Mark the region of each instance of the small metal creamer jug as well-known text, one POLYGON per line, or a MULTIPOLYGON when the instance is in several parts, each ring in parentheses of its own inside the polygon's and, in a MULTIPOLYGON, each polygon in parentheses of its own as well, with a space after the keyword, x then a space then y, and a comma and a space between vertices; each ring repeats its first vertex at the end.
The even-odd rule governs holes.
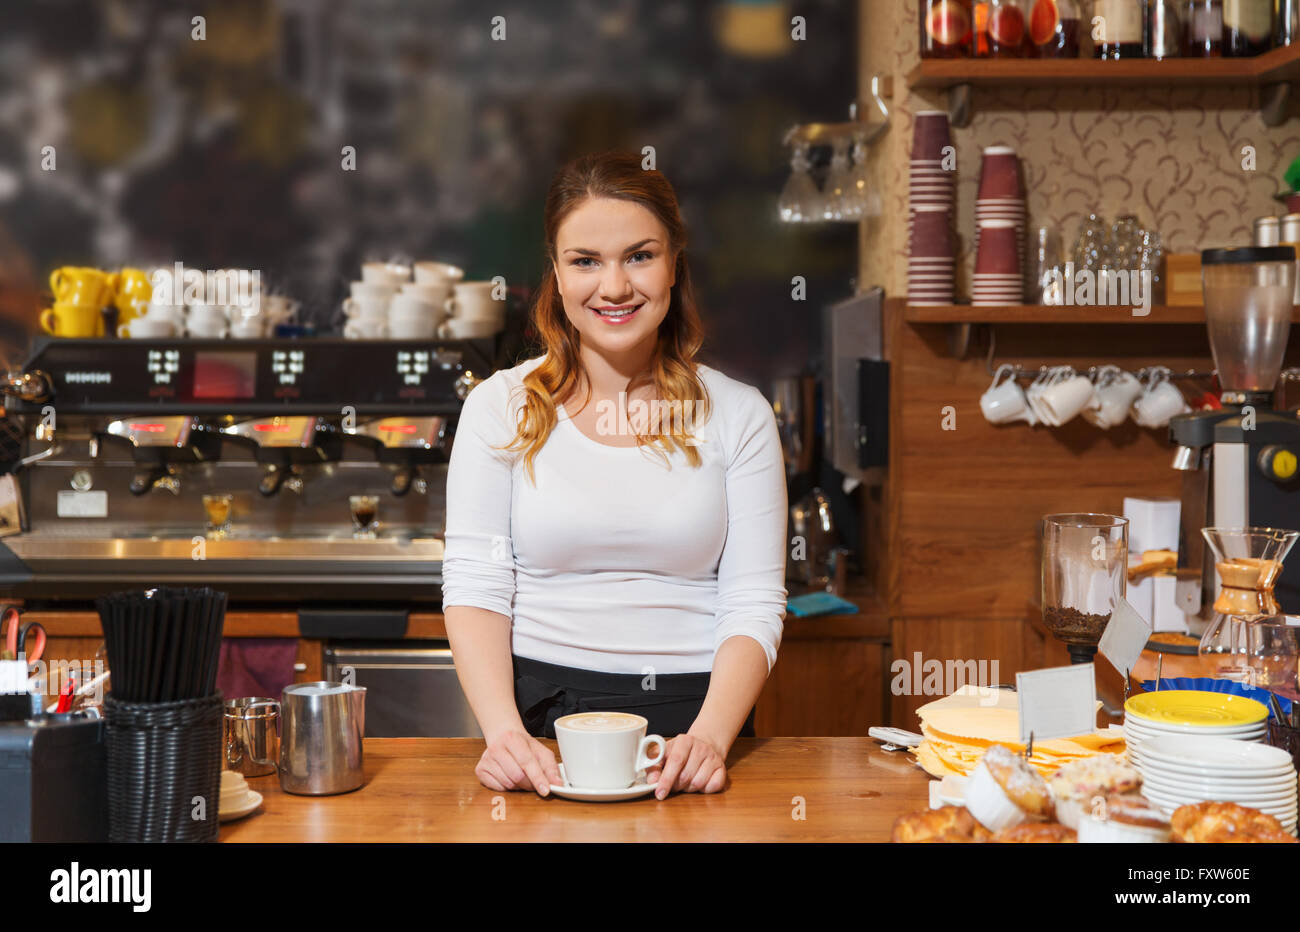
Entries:
POLYGON ((280 731, 278 705, 273 699, 256 697, 227 699, 223 713, 224 767, 248 777, 268 775, 275 772, 279 751, 280 731))
POLYGON ((288 686, 283 690, 280 702, 265 701, 278 709, 281 727, 278 766, 280 785, 284 792, 302 795, 330 795, 348 792, 361 787, 364 781, 362 740, 364 735, 364 709, 366 688, 335 682, 319 681, 288 686))

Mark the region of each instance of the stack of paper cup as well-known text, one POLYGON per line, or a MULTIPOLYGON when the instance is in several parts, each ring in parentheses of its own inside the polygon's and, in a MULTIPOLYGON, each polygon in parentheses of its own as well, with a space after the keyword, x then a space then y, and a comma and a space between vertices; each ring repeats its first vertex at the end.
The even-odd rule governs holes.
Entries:
POLYGON ((987 306, 1019 304, 1023 301, 1023 283, 1019 250, 1017 246, 1015 223, 1010 220, 990 220, 985 223, 977 249, 975 270, 972 287, 972 305, 987 306))
POLYGON ((921 111, 916 114, 910 168, 909 248, 908 293, 910 302, 919 305, 952 304, 954 288, 954 251, 951 231, 954 212, 955 171, 951 160, 951 140, 948 115, 941 111, 921 111))
MULTIPOLYGON (((1015 232, 1014 246, 1016 258, 1016 274, 1021 276, 1025 251, 1026 209, 1019 161, 1014 150, 1005 146, 994 146, 983 150, 980 178, 976 203, 976 227, 975 244, 978 257, 985 228, 991 223, 1009 221, 1015 232)), ((997 302, 1020 304, 1023 300, 1023 280, 1016 289, 1017 293, 1014 300, 997 302)))

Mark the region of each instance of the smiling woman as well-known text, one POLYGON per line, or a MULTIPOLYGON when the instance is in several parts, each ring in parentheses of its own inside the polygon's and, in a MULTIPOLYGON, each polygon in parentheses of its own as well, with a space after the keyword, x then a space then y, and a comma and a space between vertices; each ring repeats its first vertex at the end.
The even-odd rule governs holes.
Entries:
POLYGON ((548 266, 533 309, 533 323, 545 346, 545 354, 493 375, 473 390, 463 408, 448 470, 443 607, 458 673, 488 744, 476 772, 493 789, 534 789, 545 795, 560 779, 554 756, 536 737, 555 737, 555 720, 578 711, 618 710, 644 716, 651 731, 675 736, 649 777, 661 798, 673 789, 716 792, 726 784, 725 758, 737 734, 753 735, 753 708, 779 648, 786 600, 784 542, 787 503, 783 461, 773 409, 757 390, 693 360, 703 340, 686 261, 686 234, 672 188, 660 172, 643 170, 634 153, 608 153, 579 159, 559 171, 547 197, 545 225, 548 266), (693 416, 628 419, 627 410, 648 405, 693 416))

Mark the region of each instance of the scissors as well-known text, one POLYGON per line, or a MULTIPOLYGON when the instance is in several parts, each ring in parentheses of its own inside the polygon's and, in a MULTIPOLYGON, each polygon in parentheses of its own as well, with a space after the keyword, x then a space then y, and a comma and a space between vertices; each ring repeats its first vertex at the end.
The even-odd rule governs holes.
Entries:
POLYGON ((46 645, 46 630, 37 622, 22 623, 20 610, 13 605, 5 607, 0 615, 0 629, 4 630, 4 648, 12 653, 16 659, 23 655, 28 663, 33 663, 41 658, 46 645), (34 646, 30 651, 26 650, 29 636, 34 640, 34 646))

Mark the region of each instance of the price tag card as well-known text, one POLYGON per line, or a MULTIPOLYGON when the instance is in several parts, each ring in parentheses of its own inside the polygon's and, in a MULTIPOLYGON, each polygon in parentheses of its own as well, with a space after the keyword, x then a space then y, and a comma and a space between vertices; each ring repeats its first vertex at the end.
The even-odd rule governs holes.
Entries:
POLYGON ((1096 729, 1096 702, 1095 669, 1094 664, 1080 664, 1071 666, 1017 673, 1016 679, 1019 708, 1020 741, 1028 743, 1031 735, 1035 741, 1094 733, 1096 729))
POLYGON ((1121 675, 1127 677, 1135 667, 1152 634, 1152 629, 1136 610, 1125 599, 1119 598, 1099 644, 1099 651, 1115 668, 1121 675))

